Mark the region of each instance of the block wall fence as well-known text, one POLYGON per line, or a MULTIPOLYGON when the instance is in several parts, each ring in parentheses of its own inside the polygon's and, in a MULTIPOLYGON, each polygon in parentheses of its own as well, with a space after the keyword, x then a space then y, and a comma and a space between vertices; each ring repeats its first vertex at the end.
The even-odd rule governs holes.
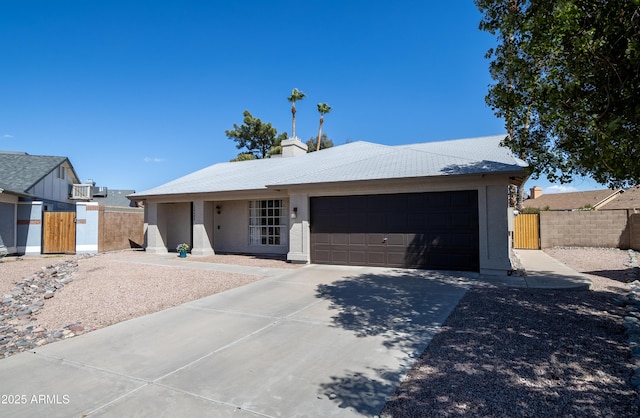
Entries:
POLYGON ((559 246, 576 247, 596 247, 630 249, 640 251, 640 213, 626 210, 604 210, 602 211, 582 211, 564 212, 544 211, 540 212, 540 243, 542 248, 547 248, 559 246))

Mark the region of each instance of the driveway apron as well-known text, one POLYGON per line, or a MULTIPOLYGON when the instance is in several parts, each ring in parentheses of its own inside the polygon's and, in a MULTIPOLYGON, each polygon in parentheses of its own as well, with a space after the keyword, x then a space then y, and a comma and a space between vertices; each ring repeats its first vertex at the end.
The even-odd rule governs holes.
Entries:
POLYGON ((460 273, 374 268, 312 265, 280 274, 242 287, 56 343, 0 360, 0 416, 39 417, 102 416, 331 417, 373 416, 379 413, 406 373, 468 288, 470 276, 460 273))

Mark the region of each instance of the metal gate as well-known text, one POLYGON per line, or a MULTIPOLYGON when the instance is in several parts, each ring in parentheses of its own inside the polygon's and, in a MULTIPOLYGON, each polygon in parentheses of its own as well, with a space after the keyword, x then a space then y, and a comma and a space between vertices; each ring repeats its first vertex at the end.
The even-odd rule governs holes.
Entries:
POLYGON ((76 226, 75 222, 76 216, 76 212, 44 212, 43 223, 43 243, 42 252, 45 254, 54 254, 58 253, 75 254, 76 238, 76 226))
POLYGON ((539 218, 539 214, 520 214, 515 217, 514 226, 514 247, 517 249, 540 249, 540 237, 539 218))

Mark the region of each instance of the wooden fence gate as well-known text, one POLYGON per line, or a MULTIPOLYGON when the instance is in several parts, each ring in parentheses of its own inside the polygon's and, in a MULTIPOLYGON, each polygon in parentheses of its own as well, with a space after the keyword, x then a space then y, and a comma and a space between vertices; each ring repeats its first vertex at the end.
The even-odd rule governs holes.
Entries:
POLYGON ((518 249, 540 249, 540 241, 539 214, 520 214, 515 217, 514 226, 514 247, 518 249))
POLYGON ((76 238, 76 226, 75 222, 76 216, 76 212, 43 212, 43 242, 42 253, 47 254, 63 253, 70 254, 75 254, 76 238))

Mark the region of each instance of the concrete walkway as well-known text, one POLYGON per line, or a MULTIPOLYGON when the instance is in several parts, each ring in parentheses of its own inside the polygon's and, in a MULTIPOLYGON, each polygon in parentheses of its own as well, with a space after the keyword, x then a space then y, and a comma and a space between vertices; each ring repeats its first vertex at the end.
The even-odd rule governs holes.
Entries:
POLYGON ((579 273, 540 250, 526 250, 519 249, 513 250, 526 274, 520 278, 525 287, 547 289, 584 290, 590 288, 591 283, 587 277, 579 273))
POLYGON ((277 417, 360 417, 378 414, 413 363, 467 290, 470 282, 464 274, 424 272, 374 268, 309 266, 265 279, 239 288, 52 344, 0 360, 0 394, 13 396, 7 404, 0 404, 0 417, 154 416, 277 417))
MULTIPOLYGON (((484 284, 529 287, 562 288, 586 284, 579 275, 542 253, 517 251, 529 274, 524 277, 483 277, 473 273, 440 272, 392 269, 311 265, 295 270, 270 269, 261 273, 270 277, 252 284, 36 349, 0 360, 0 417, 162 416, 217 417, 352 417, 373 416, 379 413, 402 379, 469 287, 484 284)), ((179 268, 188 264, 166 257, 145 257, 140 261, 179 268)), ((188 262, 190 268, 242 270, 242 266, 188 262)))

